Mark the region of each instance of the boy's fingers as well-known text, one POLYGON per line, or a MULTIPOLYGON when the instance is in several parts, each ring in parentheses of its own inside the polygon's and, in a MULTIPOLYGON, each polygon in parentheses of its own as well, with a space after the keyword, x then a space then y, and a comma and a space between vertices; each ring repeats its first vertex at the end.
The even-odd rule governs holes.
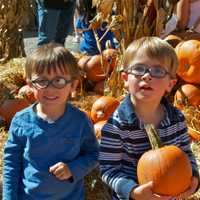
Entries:
POLYGON ((57 163, 49 168, 49 172, 53 173, 61 164, 60 162, 58 163, 57 163))

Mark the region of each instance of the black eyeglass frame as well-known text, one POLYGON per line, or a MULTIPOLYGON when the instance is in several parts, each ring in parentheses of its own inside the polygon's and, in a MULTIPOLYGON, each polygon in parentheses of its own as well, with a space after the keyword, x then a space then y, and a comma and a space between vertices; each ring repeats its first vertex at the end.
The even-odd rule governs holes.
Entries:
POLYGON ((45 79, 43 79, 37 78, 37 79, 29 81, 32 83, 33 87, 35 87, 37 89, 45 89, 49 87, 51 84, 54 88, 59 89, 63 89, 67 84, 72 83, 72 82, 71 78, 70 80, 66 80, 65 78, 61 77, 57 77, 51 80, 45 79), (65 81, 65 82, 62 87, 57 87, 54 83, 55 80, 59 80, 57 79, 61 79, 65 81), (43 86, 37 84, 42 81, 47 81, 45 82, 48 83, 43 86))
POLYGON ((130 74, 138 76, 142 76, 147 73, 149 73, 151 77, 158 78, 164 78, 167 74, 170 75, 170 73, 163 68, 160 67, 159 69, 162 71, 163 71, 163 75, 161 76, 155 76, 155 74, 152 74, 152 70, 158 67, 150 67, 146 65, 142 64, 136 64, 132 66, 130 66, 126 69, 123 71, 126 72, 128 74, 130 74), (137 65, 143 66, 144 70, 145 69, 142 73, 140 71, 140 74, 133 73, 133 69, 137 67, 135 66, 139 66, 137 65))

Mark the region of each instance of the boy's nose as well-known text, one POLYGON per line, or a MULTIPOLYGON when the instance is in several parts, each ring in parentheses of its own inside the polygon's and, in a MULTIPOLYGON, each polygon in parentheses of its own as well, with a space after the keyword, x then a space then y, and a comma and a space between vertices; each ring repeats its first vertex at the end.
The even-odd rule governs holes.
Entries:
POLYGON ((141 78, 141 79, 146 81, 150 81, 152 78, 149 72, 146 72, 141 78))

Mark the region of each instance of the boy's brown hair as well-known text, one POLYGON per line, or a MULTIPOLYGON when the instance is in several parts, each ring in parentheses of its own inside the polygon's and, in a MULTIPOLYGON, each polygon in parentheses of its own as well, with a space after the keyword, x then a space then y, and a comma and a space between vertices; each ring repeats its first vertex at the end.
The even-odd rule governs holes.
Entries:
POLYGON ((44 73, 45 70, 49 73, 52 71, 56 72, 58 68, 61 72, 69 74, 71 76, 72 80, 77 79, 78 79, 79 75, 79 70, 76 59, 70 52, 61 45, 53 42, 50 42, 50 43, 42 45, 42 46, 38 48, 29 56, 27 58, 25 66, 25 72, 27 80, 31 80, 31 78, 33 73, 40 74, 44 73))
POLYGON ((143 51, 143 53, 147 55, 149 58, 156 59, 163 62, 165 68, 170 74, 172 78, 176 78, 176 73, 178 66, 178 59, 176 54, 175 51, 172 46, 165 41, 157 37, 142 37, 141 39, 135 40, 130 44, 126 50, 124 55, 123 66, 124 70, 128 67, 129 67, 131 63, 134 59, 137 54, 138 51, 143 51))

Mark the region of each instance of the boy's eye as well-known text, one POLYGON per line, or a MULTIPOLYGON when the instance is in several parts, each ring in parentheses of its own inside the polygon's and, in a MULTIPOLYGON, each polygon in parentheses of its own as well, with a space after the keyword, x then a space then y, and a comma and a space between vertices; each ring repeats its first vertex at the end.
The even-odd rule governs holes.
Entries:
POLYGON ((36 84, 34 85, 38 86, 42 88, 47 86, 48 84, 48 80, 42 79, 37 79, 33 81, 32 80, 33 84, 36 84))
POLYGON ((62 85, 66 83, 66 80, 63 78, 56 78, 52 81, 56 84, 58 84, 62 85))

